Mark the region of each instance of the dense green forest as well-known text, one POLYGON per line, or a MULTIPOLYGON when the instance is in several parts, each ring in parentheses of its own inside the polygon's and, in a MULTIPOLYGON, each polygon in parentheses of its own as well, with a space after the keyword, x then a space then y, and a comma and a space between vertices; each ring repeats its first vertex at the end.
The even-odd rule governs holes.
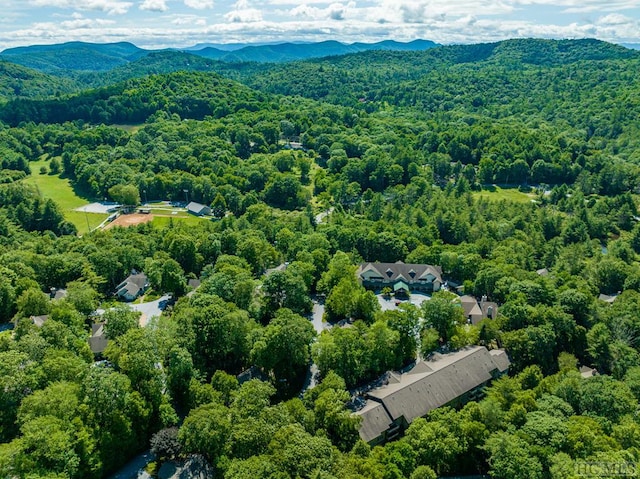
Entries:
POLYGON ((371 52, 278 65, 218 63, 167 51, 101 73, 57 72, 55 78, 6 63, 6 72, 23 72, 22 81, 2 75, 0 119, 0 322, 14 326, 0 334, 0 478, 101 478, 113 473, 134 454, 151 447, 159 461, 201 454, 220 478, 427 478, 479 474, 501 479, 572 479, 584 463, 634 466, 639 459, 640 331, 639 117, 638 52, 597 41, 518 40, 493 44, 441 47, 422 52, 371 52), (353 390, 432 353, 459 349, 469 345, 504 348, 512 359, 509 375, 493 382, 482 398, 457 409, 443 407, 412 423, 400 439, 373 448, 359 438, 353 390), (211 219, 170 218, 125 228, 97 229, 81 236, 56 202, 26 180, 34 176, 68 179, 82 198, 117 200, 128 188, 136 198, 177 202, 187 198, 212 207, 211 219), (500 305, 498 317, 467 325, 455 294, 441 291, 422 304, 382 312, 377 298, 357 281, 356 268, 363 260, 441 265, 444 278, 476 297, 486 296, 500 305), (148 274, 151 299, 169 292, 178 301, 142 328, 137 314, 113 300, 114 289, 134 270, 148 274), (103 309, 109 346, 96 358, 87 343, 97 308, 103 309), (336 326, 317 332, 309 319, 314 298, 323 298, 326 321, 336 326), (310 363, 319 370, 319 385, 305 388, 310 363), (240 383, 236 376, 250 368, 263 378, 240 383), (577 367, 595 368, 599 374, 585 380, 577 367), (65 298, 50 300, 49 291, 66 288, 65 298), (197 277, 203 282, 194 292, 186 284, 197 277), (49 315, 41 325, 30 318, 49 315))

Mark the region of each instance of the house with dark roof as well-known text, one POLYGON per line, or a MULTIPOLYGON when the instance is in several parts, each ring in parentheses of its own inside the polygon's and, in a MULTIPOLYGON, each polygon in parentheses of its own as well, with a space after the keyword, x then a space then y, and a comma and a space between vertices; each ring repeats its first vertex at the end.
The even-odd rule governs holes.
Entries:
POLYGON ((400 262, 395 263, 364 263, 360 265, 356 273, 363 286, 367 289, 375 291, 379 291, 386 287, 390 288, 396 293, 400 292, 407 293, 414 291, 428 293, 439 291, 442 285, 442 271, 439 266, 435 266, 423 264, 407 264, 400 262))
POLYGON ((469 323, 475 325, 483 319, 494 319, 497 317, 498 307, 497 303, 488 301, 486 296, 483 295, 479 303, 475 297, 468 295, 464 295, 459 298, 460 302, 465 314, 465 317, 469 323))
POLYGON ((196 216, 200 216, 211 215, 212 211, 210 207, 196 202, 191 202, 186 206, 187 212, 196 216))
POLYGON ((359 433, 361 438, 372 445, 380 444, 396 438, 417 418, 423 417, 432 410, 446 405, 457 406, 471 400, 478 399, 482 393, 482 388, 492 380, 507 372, 511 362, 503 350, 489 350, 481 346, 473 346, 448 354, 434 354, 428 361, 420 361, 409 371, 403 374, 389 373, 387 384, 366 393, 364 407, 355 413, 362 418, 359 433))
POLYGON ((132 273, 122 282, 116 287, 115 296, 125 301, 133 301, 145 292, 149 285, 147 276, 143 273, 139 273, 133 270, 132 273))

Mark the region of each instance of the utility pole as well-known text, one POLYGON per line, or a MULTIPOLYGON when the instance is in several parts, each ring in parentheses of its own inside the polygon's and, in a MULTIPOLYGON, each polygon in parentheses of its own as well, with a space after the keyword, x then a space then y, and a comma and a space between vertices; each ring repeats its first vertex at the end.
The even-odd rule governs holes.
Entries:
POLYGON ((186 204, 190 203, 189 202, 188 197, 188 192, 189 190, 187 189, 182 190, 184 191, 186 200, 186 204))

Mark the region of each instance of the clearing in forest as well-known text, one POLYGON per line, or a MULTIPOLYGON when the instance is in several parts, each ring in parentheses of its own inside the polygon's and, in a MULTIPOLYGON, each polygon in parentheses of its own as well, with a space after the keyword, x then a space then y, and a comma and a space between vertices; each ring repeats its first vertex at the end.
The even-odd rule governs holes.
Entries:
POLYGON ((119 216, 113 221, 107 224, 103 229, 109 229, 117 226, 124 227, 134 226, 140 224, 146 223, 152 221, 154 217, 152 214, 142 214, 135 213, 131 214, 123 214, 119 216))
POLYGON ((24 181, 29 184, 35 185, 43 197, 53 199, 59 206, 66 220, 74 224, 78 230, 78 234, 84 234, 90 229, 96 228, 103 220, 107 218, 108 214, 86 213, 75 210, 87 204, 87 200, 77 195, 71 184, 70 178, 63 178, 58 175, 53 175, 48 173, 49 167, 49 163, 48 159, 41 159, 41 160, 29 163, 31 170, 31 175, 26 177, 24 181), (42 167, 47 168, 47 173, 43 174, 40 171, 42 167))
POLYGON ((517 202, 529 202, 533 201, 538 197, 533 193, 526 193, 521 191, 517 188, 504 188, 494 185, 489 186, 483 186, 481 191, 473 192, 473 196, 477 199, 481 198, 493 201, 507 200, 517 202))

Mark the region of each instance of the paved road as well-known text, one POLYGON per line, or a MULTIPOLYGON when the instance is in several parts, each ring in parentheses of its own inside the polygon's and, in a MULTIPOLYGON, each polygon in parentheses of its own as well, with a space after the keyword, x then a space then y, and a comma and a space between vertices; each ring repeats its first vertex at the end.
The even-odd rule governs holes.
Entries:
POLYGON ((324 313, 325 308, 324 303, 319 303, 315 300, 313 300, 312 323, 315 330, 318 335, 325 329, 327 325, 322 320, 324 313))
POLYGON ((138 311, 142 313, 140 320, 140 326, 145 327, 153 317, 159 317, 162 313, 163 308, 162 304, 166 303, 170 299, 170 295, 165 295, 156 300, 151 302, 143 303, 137 303, 128 305, 135 311, 138 311))
MULTIPOLYGON (((382 311, 393 310, 397 309, 397 303, 407 302, 408 301, 399 301, 394 298, 386 299, 380 294, 375 296, 377 296, 379 304, 380 304, 382 311)), ((420 307, 423 302, 431 299, 430 296, 424 294, 418 293, 412 293, 408 302, 409 302, 419 307, 420 307)))
POLYGON ((155 459, 154 455, 149 451, 142 453, 135 457, 120 470, 109 477, 109 479, 151 479, 151 476, 144 471, 144 469, 149 463, 155 459))

